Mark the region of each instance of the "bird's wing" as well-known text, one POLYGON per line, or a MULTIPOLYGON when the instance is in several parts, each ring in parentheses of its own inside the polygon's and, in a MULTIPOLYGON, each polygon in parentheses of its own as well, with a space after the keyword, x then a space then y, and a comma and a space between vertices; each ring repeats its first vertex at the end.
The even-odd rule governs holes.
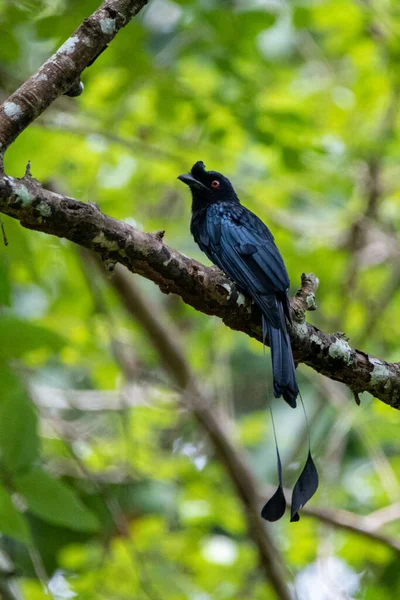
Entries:
POLYGON ((285 296, 289 285, 289 278, 282 258, 267 227, 256 216, 241 205, 226 205, 222 203, 208 208, 203 237, 203 245, 207 247, 207 254, 220 268, 244 290, 248 292, 259 305, 272 325, 280 329, 284 325, 278 303, 277 294, 285 296))

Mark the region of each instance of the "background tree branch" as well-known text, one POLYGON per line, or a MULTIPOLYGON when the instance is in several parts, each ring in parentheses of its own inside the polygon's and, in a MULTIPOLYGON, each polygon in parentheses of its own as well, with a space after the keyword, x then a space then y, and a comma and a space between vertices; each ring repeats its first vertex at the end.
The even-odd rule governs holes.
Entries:
POLYGON ((84 20, 74 33, 69 37, 53 56, 48 59, 39 70, 20 86, 0 107, 0 151, 3 153, 25 128, 43 112, 58 97, 74 88, 72 95, 78 95, 80 75, 85 68, 91 65, 117 33, 123 27, 147 4, 148 0, 105 0, 93 14, 84 20))

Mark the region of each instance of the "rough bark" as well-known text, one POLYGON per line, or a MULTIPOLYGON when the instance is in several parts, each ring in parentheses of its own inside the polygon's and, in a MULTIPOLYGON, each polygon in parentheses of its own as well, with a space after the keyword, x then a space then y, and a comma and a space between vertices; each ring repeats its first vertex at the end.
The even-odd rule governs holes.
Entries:
MULTIPOLYGON (((96 204, 80 202, 44 189, 29 173, 20 179, 0 174, 0 212, 19 220, 24 227, 64 238, 98 253, 110 268, 118 262, 124 265, 130 270, 155 282, 164 293, 176 293, 185 302, 201 312, 219 317, 231 328, 245 333, 261 341, 260 315, 250 301, 239 293, 235 285, 217 267, 206 267, 164 244, 161 233, 145 233, 127 224, 103 214, 96 204)), ((350 387, 358 398, 359 393, 367 391, 387 404, 395 408, 400 408, 400 364, 386 362, 351 347, 342 333, 327 334, 305 321, 305 311, 315 308, 315 293, 318 283, 316 277, 303 275, 301 288, 292 301, 293 321, 291 336, 295 360, 306 364, 330 378, 344 383, 350 387)))
POLYGON ((0 151, 4 152, 23 130, 45 110, 56 98, 72 89, 71 95, 79 95, 80 89, 79 83, 81 74, 84 69, 92 64, 118 32, 124 26, 147 4, 148 0, 105 0, 95 12, 83 21, 77 29, 64 43, 53 56, 44 63, 37 73, 33 75, 18 88, 0 107, 0 151))
MULTIPOLYGON (((110 265, 120 262, 130 269, 152 280, 166 293, 177 293, 186 302, 202 312, 220 317, 228 327, 245 332, 261 341, 260 316, 251 304, 217 268, 207 268, 165 245, 160 235, 146 234, 103 214, 96 205, 83 203, 46 190, 27 172, 24 178, 18 179, 4 175, 2 159, 4 152, 23 130, 59 96, 64 93, 77 94, 80 89, 80 73, 94 61, 116 34, 146 4, 148 0, 105 0, 97 10, 81 24, 75 32, 43 66, 0 106, 0 211, 20 221, 23 226, 67 239, 95 251, 110 265)), ((304 310, 313 308, 316 278, 303 278, 302 288, 292 302, 294 318, 291 334, 295 360, 307 364, 322 374, 346 384, 351 388, 357 401, 359 392, 367 391, 394 408, 400 408, 400 364, 384 362, 350 346, 343 334, 328 334, 307 323, 304 317, 304 310)))

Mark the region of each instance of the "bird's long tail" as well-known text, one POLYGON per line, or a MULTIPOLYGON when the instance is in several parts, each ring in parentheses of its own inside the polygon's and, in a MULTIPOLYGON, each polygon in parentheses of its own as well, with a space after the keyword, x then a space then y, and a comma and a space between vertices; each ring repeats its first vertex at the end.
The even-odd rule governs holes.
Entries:
POLYGON ((296 401, 299 391, 297 384, 293 356, 289 337, 284 320, 283 313, 283 325, 282 329, 277 329, 267 322, 263 315, 263 331, 268 333, 270 343, 272 362, 274 395, 277 399, 282 396, 284 399, 292 408, 296 408, 296 401))
MULTIPOLYGON (((263 313, 262 322, 264 344, 267 333, 269 337, 272 359, 274 391, 274 396, 279 398, 281 395, 291 407, 296 408, 296 399, 299 394, 307 426, 309 446, 307 459, 304 467, 293 489, 291 505, 291 523, 299 520, 299 511, 311 498, 315 493, 318 487, 318 474, 311 455, 311 441, 309 425, 303 401, 297 385, 294 362, 282 304, 277 299, 275 306, 279 311, 276 315, 279 320, 275 319, 275 323, 280 323, 282 327, 276 328, 266 318, 263 313)), ((286 502, 283 490, 282 469, 271 405, 270 407, 277 458, 278 478, 278 488, 262 509, 261 516, 268 521, 276 521, 282 517, 286 509, 286 502)))

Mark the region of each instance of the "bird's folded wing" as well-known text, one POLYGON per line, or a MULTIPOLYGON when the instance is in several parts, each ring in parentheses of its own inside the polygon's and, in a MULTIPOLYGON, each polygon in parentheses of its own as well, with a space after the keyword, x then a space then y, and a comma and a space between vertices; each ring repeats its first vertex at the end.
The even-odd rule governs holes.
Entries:
POLYGON ((206 225, 209 249, 223 267, 224 271, 240 285, 248 287, 251 293, 267 293, 286 292, 289 286, 289 278, 282 258, 268 229, 260 221, 256 223, 257 227, 252 227, 252 223, 248 221, 248 214, 243 216, 243 222, 240 222, 237 216, 233 217, 230 213, 218 214, 216 206, 215 210, 209 209, 207 214, 206 225), (265 229, 265 235, 260 227, 260 223, 265 229))
POLYGON ((264 226, 269 235, 261 230, 258 223, 255 230, 247 220, 245 215, 242 223, 228 212, 222 214, 217 212, 217 206, 215 210, 208 210, 206 222, 207 254, 220 268, 244 290, 248 292, 259 305, 273 326, 279 328, 283 326, 281 313, 278 309, 276 293, 285 293, 289 286, 288 275, 281 256, 268 229, 264 226))

